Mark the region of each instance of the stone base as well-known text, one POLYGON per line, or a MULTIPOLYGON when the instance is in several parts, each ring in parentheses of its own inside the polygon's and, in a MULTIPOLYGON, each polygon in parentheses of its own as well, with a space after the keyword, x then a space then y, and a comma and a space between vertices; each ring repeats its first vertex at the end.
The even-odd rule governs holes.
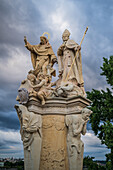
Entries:
MULTIPOLYGON (((68 99, 62 98, 51 98, 46 100, 46 103, 43 107, 40 103, 36 98, 32 97, 30 99, 27 106, 28 110, 28 111, 33 112, 36 114, 42 115, 42 143, 40 161, 40 170, 69 170, 74 169, 70 167, 68 158, 69 156, 67 150, 67 128, 65 118, 66 120, 66 115, 79 115, 81 114, 81 110, 87 106, 91 103, 91 101, 83 97, 79 96, 75 97, 69 98, 68 99)), ((83 158, 83 153, 82 156, 83 158)), ((76 163, 75 166, 76 168, 76 163)))

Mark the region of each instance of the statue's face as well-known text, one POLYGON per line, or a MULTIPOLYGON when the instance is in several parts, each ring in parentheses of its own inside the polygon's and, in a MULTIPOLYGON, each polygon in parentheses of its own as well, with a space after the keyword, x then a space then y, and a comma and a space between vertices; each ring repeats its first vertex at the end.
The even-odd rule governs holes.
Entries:
POLYGON ((34 82, 35 80, 35 78, 33 76, 31 79, 31 82, 34 82))
POLYGON ((46 44, 46 42, 45 38, 41 37, 40 38, 41 44, 46 44))
POLYGON ((69 36, 65 34, 65 35, 62 36, 63 41, 67 41, 69 38, 69 36))
POLYGON ((27 79, 31 81, 32 82, 36 81, 35 80, 35 76, 31 74, 30 73, 27 77, 27 79))
POLYGON ((89 118, 90 114, 89 112, 85 113, 86 112, 82 113, 82 117, 85 121, 86 120, 89 118))

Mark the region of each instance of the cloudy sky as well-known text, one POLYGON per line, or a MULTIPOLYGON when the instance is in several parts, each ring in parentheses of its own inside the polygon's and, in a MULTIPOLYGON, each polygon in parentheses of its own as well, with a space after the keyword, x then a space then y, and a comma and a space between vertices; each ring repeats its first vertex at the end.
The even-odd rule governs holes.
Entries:
MULTIPOLYGON (((30 54, 28 50, 24 47, 24 37, 26 34, 28 41, 32 44, 39 44, 39 37, 45 32, 49 32, 51 37, 50 42, 52 46, 55 53, 56 54, 58 48, 62 42, 62 32, 67 28, 72 33, 70 38, 74 40, 79 44, 87 26, 90 27, 88 31, 83 42, 81 51, 82 55, 83 73, 86 91, 91 91, 92 88, 97 89, 106 89, 107 85, 104 77, 100 76, 100 66, 102 66, 103 61, 103 57, 109 58, 110 55, 113 55, 113 0, 55 0, 0 0, 0 157, 23 157, 23 151, 22 144, 19 132, 19 127, 20 129, 18 118, 14 106, 16 103, 17 90, 19 86, 21 81, 25 79, 28 71, 33 68, 30 59, 30 54)), ((89 124, 88 129, 86 136, 82 138, 85 144, 85 151, 84 155, 95 156, 95 159, 105 159, 105 155, 108 151, 94 135, 89 124)), ((58 70, 58 66, 56 64, 55 68, 58 70)))

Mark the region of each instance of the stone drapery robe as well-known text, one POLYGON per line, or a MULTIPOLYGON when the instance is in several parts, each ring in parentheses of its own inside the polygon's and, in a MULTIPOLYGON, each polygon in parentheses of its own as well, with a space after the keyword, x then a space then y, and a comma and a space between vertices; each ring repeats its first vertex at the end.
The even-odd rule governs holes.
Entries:
POLYGON ((57 58, 56 57, 50 44, 49 43, 48 41, 47 43, 43 45, 44 44, 32 45, 28 42, 27 41, 26 47, 30 52, 31 50, 31 58, 32 64, 34 69, 36 70, 38 67, 39 65, 39 69, 42 69, 42 72, 45 74, 47 74, 47 71, 44 70, 47 70, 47 67, 50 63, 51 65, 53 64, 53 60, 57 58))
MULTIPOLYGON (((57 52, 58 58, 59 69, 59 73, 62 72, 62 81, 65 82, 69 71, 74 58, 75 57, 78 45, 77 43, 72 40, 69 39, 66 43, 62 49, 62 44, 59 48, 57 52)), ((82 69, 81 56, 81 52, 79 51, 71 70, 68 78, 68 81, 74 79, 75 79, 77 84, 79 85, 83 85, 84 83, 82 73, 82 69)))

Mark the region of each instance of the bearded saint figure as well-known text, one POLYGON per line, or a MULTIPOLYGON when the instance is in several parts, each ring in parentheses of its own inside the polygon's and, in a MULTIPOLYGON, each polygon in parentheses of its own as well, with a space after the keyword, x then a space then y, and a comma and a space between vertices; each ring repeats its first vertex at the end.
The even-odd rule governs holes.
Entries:
POLYGON ((41 36, 40 39, 40 44, 36 45, 31 45, 27 40, 25 36, 24 38, 25 46, 31 53, 31 59, 34 70, 34 74, 37 76, 39 72, 42 72, 44 76, 45 75, 48 73, 48 69, 49 67, 49 71, 51 75, 55 76, 55 70, 52 68, 55 62, 57 62, 57 59, 47 38, 45 36, 41 36))

